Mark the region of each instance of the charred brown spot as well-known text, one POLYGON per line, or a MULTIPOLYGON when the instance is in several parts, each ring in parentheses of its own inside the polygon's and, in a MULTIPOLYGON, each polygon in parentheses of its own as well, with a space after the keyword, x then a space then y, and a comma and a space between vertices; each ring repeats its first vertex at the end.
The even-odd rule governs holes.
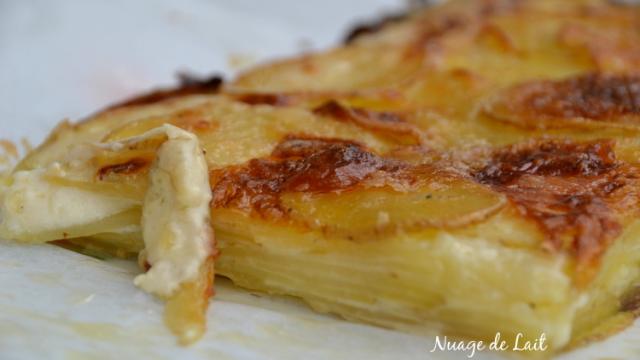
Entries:
POLYGON ((212 206, 217 207, 235 206, 253 211, 263 216, 283 217, 288 211, 281 206, 279 198, 282 193, 293 192, 323 193, 351 189, 377 172, 394 172, 404 166, 399 162, 385 159, 365 150, 361 145, 346 140, 297 137, 287 137, 275 148, 270 157, 252 160, 243 166, 227 168, 213 171, 211 175, 212 179, 213 197, 212 206))
POLYGON ((249 93, 247 94, 241 94, 236 97, 237 100, 250 105, 262 105, 281 106, 285 106, 290 105, 292 101, 291 97, 285 94, 259 93, 249 93))
POLYGON ((496 152, 490 162, 480 171, 475 174, 476 179, 482 183, 494 185, 505 185, 510 183, 524 175, 534 175, 564 177, 573 176, 597 176, 612 170, 616 165, 615 155, 610 142, 599 142, 583 144, 577 144, 570 142, 557 142, 551 141, 521 148, 512 147, 496 152))
POLYGON ((190 95, 207 94, 214 94, 218 92, 223 82, 222 76, 213 76, 209 78, 200 79, 187 74, 178 74, 180 85, 174 88, 157 90, 146 94, 141 95, 109 107, 108 110, 112 109, 129 106, 153 104, 154 103, 173 98, 190 95))
POLYGON ((571 118, 584 118, 593 120, 610 121, 625 115, 640 115, 640 77, 629 75, 613 75, 590 74, 559 81, 543 81, 525 84, 512 89, 504 99, 502 105, 510 109, 511 113, 517 116, 566 119, 571 118))
POLYGON ((621 231, 619 207, 624 202, 631 208, 637 207, 637 173, 632 169, 616 160, 612 142, 600 141, 579 144, 568 141, 546 141, 519 146, 513 146, 496 151, 485 165, 473 174, 476 180, 506 194, 521 213, 532 219, 544 230, 548 237, 548 247, 558 250, 564 249, 575 255, 581 265, 595 264, 608 245, 621 231))
POLYGON ((407 122, 398 114, 391 112, 382 112, 353 107, 344 106, 336 101, 331 100, 313 109, 313 112, 318 115, 330 117, 339 121, 350 122, 368 129, 388 134, 407 135, 413 138, 418 143, 422 142, 422 132, 415 126, 407 122))
POLYGON ((122 174, 127 175, 136 173, 148 167, 150 164, 149 160, 141 158, 134 158, 123 163, 113 164, 101 167, 98 171, 97 176, 99 180, 102 180, 109 175, 114 174, 122 174))

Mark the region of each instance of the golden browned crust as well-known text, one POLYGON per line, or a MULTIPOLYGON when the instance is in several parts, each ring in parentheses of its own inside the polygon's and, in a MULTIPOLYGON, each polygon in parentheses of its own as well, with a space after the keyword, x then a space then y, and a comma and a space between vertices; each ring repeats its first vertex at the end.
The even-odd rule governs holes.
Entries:
MULTIPOLYGON (((74 186, 139 202, 146 191, 149 168, 161 143, 153 139, 125 146, 96 146, 82 169, 65 162, 87 143, 114 142, 136 136, 168 123, 196 134, 206 157, 213 196, 211 203, 212 223, 221 239, 220 273, 244 286, 303 297, 326 311, 387 325, 386 316, 412 322, 439 322, 470 335, 493 334, 497 320, 509 330, 552 331, 556 349, 565 345, 571 336, 577 342, 601 337, 631 323, 629 314, 638 313, 638 290, 627 291, 638 281, 636 239, 640 226, 640 73, 640 6, 616 6, 605 0, 451 0, 440 6, 381 21, 353 32, 344 46, 321 53, 310 53, 251 69, 223 87, 218 77, 202 81, 187 79, 178 88, 161 90, 118 104, 79 124, 62 123, 48 140, 25 159, 19 170, 42 168, 60 160, 60 171, 47 172, 47 180, 62 186, 74 186), (368 284, 346 296, 343 289, 318 303, 317 285, 333 289, 345 258, 366 264, 366 277, 343 277, 368 284), (288 275, 289 268, 306 267, 305 258, 322 265, 309 286, 288 275), (590 333, 595 324, 621 310, 625 315, 590 333), (480 288, 492 289, 478 294, 483 302, 467 301, 462 294, 480 288), (390 289, 385 299, 369 298, 390 289), (333 276, 315 282, 320 273, 333 276)), ((190 319, 200 325, 210 290, 212 268, 185 293, 187 301, 173 300, 170 307, 175 314, 197 302, 198 316, 190 319)), ((64 235, 63 245, 76 248, 80 242, 70 230, 62 229, 49 237, 64 235)), ((93 240, 97 252, 112 233, 100 233, 93 240)), ((169 321, 176 330, 185 325, 179 315, 169 321)), ((138 222, 136 210, 126 214, 125 222, 138 222)), ((141 250, 135 246, 122 250, 122 257, 141 250)), ((119 245, 137 235, 125 233, 119 245)))
POLYGON ((397 161, 382 158, 368 151, 361 145, 354 142, 335 139, 289 136, 278 144, 269 158, 255 159, 244 165, 211 172, 213 199, 212 204, 213 208, 236 207, 246 209, 262 217, 279 218, 285 217, 289 210, 283 207, 280 201, 280 195, 286 192, 321 193, 349 190, 361 184, 363 180, 375 176, 383 179, 391 177, 396 180, 407 176, 405 172, 407 165, 397 161))
POLYGON ((576 257, 582 271, 595 266, 609 245, 621 232, 624 215, 630 214, 637 215, 639 207, 638 191, 640 186, 638 169, 616 159, 612 142, 603 140, 584 143, 566 141, 538 141, 496 150, 485 164, 473 173, 475 179, 508 196, 522 215, 535 221, 546 234, 546 242, 543 246, 552 251, 565 251, 576 257))
MULTIPOLYGON (((640 8, 615 6, 604 0, 483 0, 479 1, 454 1, 355 31, 345 47, 268 64, 249 71, 222 87, 220 78, 198 81, 188 79, 177 89, 160 91, 124 102, 79 125, 62 125, 27 163, 32 167, 46 162, 48 151, 82 133, 91 141, 106 141, 124 134, 130 136, 166 122, 196 133, 206 143, 214 193, 213 208, 236 208, 262 218, 286 218, 288 210, 281 200, 283 193, 335 193, 388 182, 409 184, 430 176, 458 176, 507 197, 520 218, 536 224, 543 238, 540 249, 569 255, 584 267, 595 267, 637 209, 637 160, 640 149, 635 139, 640 128, 640 78, 638 74, 640 8), (256 126, 241 128, 253 137, 244 144, 242 136, 227 139, 236 123, 250 118, 256 126), (115 129, 93 132, 89 130, 113 119, 120 121, 115 129), (249 151, 259 139, 259 151, 249 151), (301 119, 299 127, 291 118, 301 119), (223 155, 232 160, 220 161, 223 155)), ((96 178, 101 182, 144 172, 151 158, 138 154, 129 158, 109 158, 99 163, 96 178)))
POLYGON ((487 108, 488 114, 505 119, 516 119, 519 124, 533 128, 539 128, 561 126, 564 120, 578 120, 582 119, 621 125, 627 124, 634 125, 640 124, 640 77, 633 75, 607 75, 599 73, 590 73, 560 80, 551 81, 547 80, 535 81, 517 85, 509 89, 487 108))

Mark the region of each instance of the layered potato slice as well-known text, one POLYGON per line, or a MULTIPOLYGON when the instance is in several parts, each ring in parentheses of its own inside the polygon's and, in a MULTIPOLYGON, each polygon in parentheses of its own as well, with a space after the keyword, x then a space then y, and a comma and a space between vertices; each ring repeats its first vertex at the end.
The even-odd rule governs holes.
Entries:
POLYGON ((167 323, 186 344, 204 332, 204 316, 216 272, 244 288, 301 298, 317 310, 383 326, 486 340, 500 332, 503 338, 546 339, 549 353, 607 335, 617 325, 630 323, 637 311, 640 280, 640 144, 638 140, 640 112, 640 42, 636 41, 640 17, 638 7, 615 5, 603 0, 559 1, 459 0, 412 13, 354 36, 342 48, 262 65, 223 85, 216 79, 200 84, 191 79, 182 88, 157 92, 120 104, 75 124, 65 122, 19 164, 3 188, 1 236, 21 241, 55 243, 96 256, 138 257, 145 272, 138 280, 157 276, 161 283, 135 282, 145 289, 167 299, 167 323))

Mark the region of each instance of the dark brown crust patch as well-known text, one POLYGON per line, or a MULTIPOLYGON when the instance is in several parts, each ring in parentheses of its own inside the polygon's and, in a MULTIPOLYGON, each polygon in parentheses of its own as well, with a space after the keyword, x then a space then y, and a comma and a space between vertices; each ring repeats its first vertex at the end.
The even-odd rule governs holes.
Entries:
POLYGON ((142 158, 133 158, 123 163, 113 164, 101 167, 97 173, 97 179, 102 180, 112 174, 128 175, 137 173, 145 169, 150 165, 150 161, 146 159, 142 158))
POLYGON ((156 103, 167 99, 190 95, 207 94, 216 94, 224 82, 221 76, 213 76, 208 78, 202 79, 197 78, 190 75, 182 73, 178 75, 180 81, 180 85, 174 88, 157 90, 146 94, 141 95, 114 105, 109 107, 107 110, 130 106, 145 105, 156 103))
POLYGON ((291 96, 284 94, 270 93, 244 93, 236 96, 236 100, 251 105, 259 105, 282 106, 287 106, 293 103, 291 96))
POLYGON ((368 151, 362 146, 354 142, 344 140, 320 138, 311 138, 290 136, 283 139, 268 158, 253 159, 243 166, 231 167, 213 171, 210 175, 213 192, 212 206, 222 208, 231 206, 248 210, 265 217, 284 217, 287 212, 280 203, 280 194, 287 192, 322 193, 347 190, 355 187, 363 181, 378 172, 394 174, 406 165, 397 161, 384 159, 368 151))
POLYGON ((608 75, 593 73, 558 81, 538 81, 515 86, 502 95, 498 103, 492 104, 489 113, 501 117, 501 113, 506 117, 511 117, 528 122, 550 119, 574 119, 578 118, 606 122, 615 122, 621 120, 621 117, 640 116, 640 77, 631 75, 608 75))
POLYGON ((587 143, 576 143, 569 141, 541 141, 519 146, 512 146, 496 151, 487 163, 472 175, 477 181, 507 195, 512 202, 523 215, 534 220, 547 235, 546 247, 552 250, 566 250, 573 254, 583 268, 595 265, 612 240, 621 233, 620 213, 637 207, 637 171, 616 160, 612 141, 598 141, 587 143))
POLYGON ((474 176, 482 183, 493 185, 504 185, 512 182, 523 175, 534 175, 564 177, 571 176, 598 176, 616 167, 615 155, 611 143, 605 141, 582 144, 577 144, 567 141, 549 141, 529 145, 521 148, 515 147, 509 147, 494 153, 490 163, 474 176))
POLYGON ((564 118, 579 117, 597 120, 609 120, 621 115, 640 115, 640 77, 623 75, 609 76, 598 74, 587 75, 562 81, 542 84, 538 91, 534 90, 524 99, 524 105, 541 115, 564 118))

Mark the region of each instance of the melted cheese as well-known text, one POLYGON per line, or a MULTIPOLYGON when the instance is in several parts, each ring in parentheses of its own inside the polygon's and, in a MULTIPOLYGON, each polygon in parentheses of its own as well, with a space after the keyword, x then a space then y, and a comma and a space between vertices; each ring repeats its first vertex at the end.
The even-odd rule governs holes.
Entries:
POLYGON ((151 265, 151 270, 135 278, 135 284, 148 292, 163 296, 170 296, 183 282, 194 280, 205 259, 212 254, 212 229, 210 223, 210 202, 212 197, 208 179, 208 171, 204 156, 195 135, 170 125, 163 125, 168 139, 158 150, 156 159, 149 176, 150 185, 145 196, 143 207, 142 226, 145 250, 142 254, 151 265))

